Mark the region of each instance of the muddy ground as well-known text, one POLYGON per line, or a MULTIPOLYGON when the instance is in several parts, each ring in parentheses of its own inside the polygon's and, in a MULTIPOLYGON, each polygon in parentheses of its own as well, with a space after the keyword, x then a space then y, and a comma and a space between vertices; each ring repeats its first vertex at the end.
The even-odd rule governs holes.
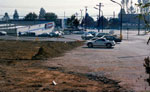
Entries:
POLYGON ((37 42, 17 41, 0 41, 0 92, 133 92, 128 90, 128 91, 122 87, 118 84, 119 82, 109 79, 103 76, 95 76, 88 74, 84 74, 66 71, 67 68, 48 66, 44 65, 43 62, 55 57, 63 56, 66 51, 69 51, 84 44, 82 42, 66 43, 42 42, 37 42), (58 84, 54 85, 51 81, 54 81, 58 84))

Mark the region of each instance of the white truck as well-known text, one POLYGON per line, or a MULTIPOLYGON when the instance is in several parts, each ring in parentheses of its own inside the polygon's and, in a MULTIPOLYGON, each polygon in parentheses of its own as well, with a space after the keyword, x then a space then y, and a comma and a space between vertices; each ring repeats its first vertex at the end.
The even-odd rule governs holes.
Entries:
POLYGON ((55 27, 55 23, 53 22, 49 22, 47 23, 39 24, 30 26, 22 27, 17 29, 17 34, 18 36, 30 34, 34 34, 36 36, 44 34, 51 34, 49 33, 53 31, 55 27))

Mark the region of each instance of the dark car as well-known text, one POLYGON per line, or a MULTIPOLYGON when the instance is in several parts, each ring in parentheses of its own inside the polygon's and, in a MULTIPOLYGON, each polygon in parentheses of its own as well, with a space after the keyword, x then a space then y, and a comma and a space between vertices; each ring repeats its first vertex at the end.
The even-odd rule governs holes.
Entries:
POLYGON ((38 37, 49 37, 49 34, 47 33, 42 33, 44 34, 39 34, 38 37))
POLYGON ((51 37, 59 37, 59 34, 55 33, 56 32, 52 32, 48 35, 51 37))
POLYGON ((3 31, 0 31, 0 36, 7 35, 7 32, 3 31))
POLYGON ((19 36, 26 36, 35 37, 37 35, 33 32, 27 32, 23 33, 19 32, 19 36))
POLYGON ((118 42, 119 42, 123 41, 119 38, 113 36, 109 36, 105 35, 106 36, 102 36, 102 38, 106 38, 108 40, 118 42))

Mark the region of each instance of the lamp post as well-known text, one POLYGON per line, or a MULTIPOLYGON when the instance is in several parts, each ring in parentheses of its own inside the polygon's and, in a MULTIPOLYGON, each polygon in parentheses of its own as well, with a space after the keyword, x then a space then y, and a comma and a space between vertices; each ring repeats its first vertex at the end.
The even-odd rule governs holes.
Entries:
POLYGON ((123 8, 121 4, 113 0, 109 0, 112 2, 118 4, 121 8, 120 21, 121 19, 120 24, 120 38, 122 41, 122 14, 123 16, 122 11, 123 8))

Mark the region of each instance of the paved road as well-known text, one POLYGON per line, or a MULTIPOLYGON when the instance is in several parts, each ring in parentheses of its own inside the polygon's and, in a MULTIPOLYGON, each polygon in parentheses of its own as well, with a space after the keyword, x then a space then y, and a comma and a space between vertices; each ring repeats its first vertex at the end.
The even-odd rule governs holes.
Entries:
MULTIPOLYGON (((100 76, 100 75, 104 75, 112 79, 121 81, 120 84, 121 85, 125 87, 130 89, 134 89, 137 92, 145 92, 145 90, 150 90, 150 86, 149 88, 147 82, 143 81, 148 77, 145 73, 145 70, 143 66, 144 60, 145 57, 150 56, 150 46, 146 45, 147 40, 149 36, 148 35, 144 36, 138 36, 134 33, 136 32, 130 32, 129 39, 127 40, 123 40, 123 42, 119 44, 117 44, 114 48, 110 49, 104 48, 88 48, 85 46, 80 47, 72 51, 66 53, 64 56, 52 59, 53 60, 49 60, 46 62, 44 62, 44 65, 50 66, 61 67, 69 71, 84 73, 89 73, 100 76)), ((124 32, 124 37, 126 33, 127 32, 124 32)))

